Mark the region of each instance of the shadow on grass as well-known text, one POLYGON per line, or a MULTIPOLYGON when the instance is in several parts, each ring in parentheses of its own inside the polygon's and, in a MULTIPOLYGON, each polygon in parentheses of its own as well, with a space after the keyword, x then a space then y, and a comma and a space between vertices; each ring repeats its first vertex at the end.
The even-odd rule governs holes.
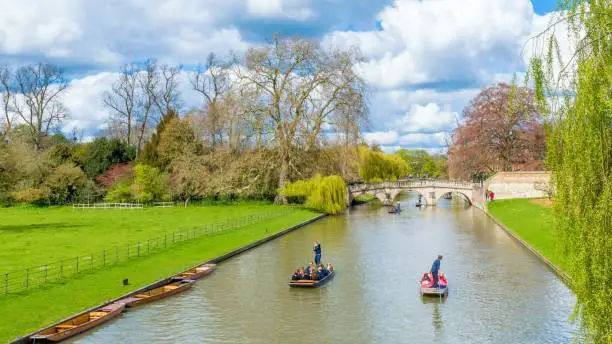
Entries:
POLYGON ((38 224, 16 225, 0 225, 0 232, 4 231, 9 232, 21 232, 35 230, 43 230, 64 229, 82 227, 86 225, 78 224, 51 223, 40 223, 38 224))

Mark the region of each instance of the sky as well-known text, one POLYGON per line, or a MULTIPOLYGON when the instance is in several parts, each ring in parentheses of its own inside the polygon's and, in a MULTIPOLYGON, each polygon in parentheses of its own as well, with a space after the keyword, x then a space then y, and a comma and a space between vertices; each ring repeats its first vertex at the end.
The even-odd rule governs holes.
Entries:
MULTIPOLYGON (((515 72, 521 73, 534 47, 523 47, 526 40, 544 28, 556 6, 556 0, 225 0, 112 0, 100 1, 78 0, 0 0, 0 62, 14 66, 43 61, 59 64, 70 78, 70 87, 63 100, 71 114, 61 129, 67 133, 76 127, 90 137, 104 127, 109 115, 102 103, 102 94, 111 87, 122 64, 155 58, 162 62, 192 66, 204 61, 210 51, 222 56, 245 51, 251 45, 260 44, 276 33, 302 36, 320 40, 324 47, 343 48, 358 46, 369 61, 356 67, 368 85, 370 92, 370 122, 363 130, 365 139, 389 152, 402 148, 422 148, 432 152, 444 152, 449 132, 455 128, 465 105, 487 84, 511 80, 515 72)), ((197 98, 185 81, 182 86, 186 107, 198 106, 197 98)))

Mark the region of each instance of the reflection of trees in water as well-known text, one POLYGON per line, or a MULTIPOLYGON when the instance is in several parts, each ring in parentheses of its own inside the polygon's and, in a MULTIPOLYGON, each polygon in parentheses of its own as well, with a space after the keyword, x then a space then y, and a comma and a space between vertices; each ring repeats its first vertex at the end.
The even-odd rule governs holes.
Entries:
POLYGON ((436 335, 441 335, 441 331, 443 327, 443 321, 440 309, 440 305, 445 303, 447 297, 433 297, 421 296, 423 304, 432 304, 433 309, 432 310, 432 324, 436 335))

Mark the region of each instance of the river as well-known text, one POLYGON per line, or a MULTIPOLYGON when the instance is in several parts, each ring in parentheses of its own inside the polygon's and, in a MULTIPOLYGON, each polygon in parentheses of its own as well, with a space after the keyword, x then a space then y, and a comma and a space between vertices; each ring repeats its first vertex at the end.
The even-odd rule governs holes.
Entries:
POLYGON ((73 339, 72 343, 293 343, 570 343, 575 326, 568 321, 575 299, 570 290, 542 263, 515 242, 478 209, 465 206, 462 200, 442 200, 439 206, 418 210, 412 195, 405 195, 401 202, 403 210, 399 215, 388 214, 385 208, 367 205, 353 208, 345 215, 325 218, 221 264, 213 274, 199 281, 188 292, 138 308, 131 309, 112 322, 73 339), (288 288, 289 276, 297 266, 310 260, 313 240, 321 242, 324 262, 332 262, 338 270, 335 278, 322 288, 310 290, 288 288), (449 294, 447 299, 420 297, 416 281, 438 254, 444 255, 441 269, 449 277, 449 294))

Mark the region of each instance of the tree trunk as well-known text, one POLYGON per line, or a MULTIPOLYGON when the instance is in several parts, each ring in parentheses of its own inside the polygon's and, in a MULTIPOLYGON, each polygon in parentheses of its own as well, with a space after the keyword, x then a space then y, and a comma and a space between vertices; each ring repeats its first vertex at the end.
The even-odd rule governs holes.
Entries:
MULTIPOLYGON (((288 162, 287 159, 286 154, 283 152, 281 160, 281 165, 279 177, 279 181, 278 186, 279 190, 283 188, 285 185, 287 181, 288 162)), ((275 198, 275 204, 287 204, 288 202, 286 196, 281 194, 279 192, 275 198)))

